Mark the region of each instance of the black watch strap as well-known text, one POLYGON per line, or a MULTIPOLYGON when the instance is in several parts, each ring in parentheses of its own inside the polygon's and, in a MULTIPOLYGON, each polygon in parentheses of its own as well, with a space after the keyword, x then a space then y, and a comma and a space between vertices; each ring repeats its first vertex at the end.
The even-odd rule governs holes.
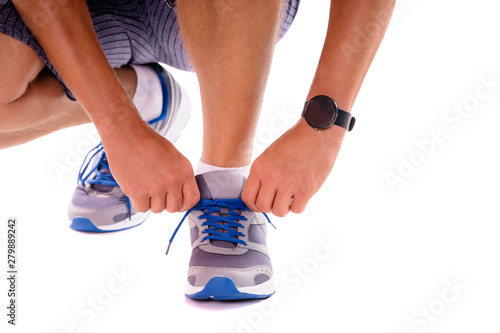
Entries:
POLYGON ((339 109, 338 110, 338 115, 335 121, 334 120, 334 125, 336 125, 340 126, 344 128, 348 131, 351 131, 353 128, 355 123, 355 119, 350 112, 346 112, 346 111, 339 109))

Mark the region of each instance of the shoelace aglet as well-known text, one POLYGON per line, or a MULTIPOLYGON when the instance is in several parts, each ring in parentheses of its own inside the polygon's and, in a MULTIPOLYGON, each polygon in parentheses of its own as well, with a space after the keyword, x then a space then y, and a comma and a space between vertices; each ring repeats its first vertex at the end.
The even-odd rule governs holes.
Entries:
POLYGON ((177 226, 172 235, 169 241, 169 244, 166 251, 166 255, 168 255, 169 250, 173 240, 175 237, 175 236, 183 222, 189 214, 195 208, 192 208, 188 210, 183 217, 180 222, 177 226))
POLYGON ((265 216, 268 222, 272 225, 274 229, 278 229, 277 228, 271 221, 267 214, 264 213, 263 215, 265 216))

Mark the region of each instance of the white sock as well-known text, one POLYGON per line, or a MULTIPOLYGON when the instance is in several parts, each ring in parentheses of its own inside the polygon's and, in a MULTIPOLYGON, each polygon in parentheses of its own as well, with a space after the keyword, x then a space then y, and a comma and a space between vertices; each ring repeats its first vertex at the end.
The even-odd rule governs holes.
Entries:
POLYGON ((233 168, 219 167, 211 165, 204 163, 200 158, 196 172, 197 175, 209 172, 216 171, 233 171, 237 172, 242 175, 246 178, 248 178, 249 173, 251 165, 252 164, 250 164, 246 166, 233 168))
POLYGON ((137 85, 133 100, 133 101, 144 121, 148 122, 159 117, 161 115, 163 103, 163 94, 160 80, 155 70, 148 66, 130 65, 136 73, 137 79, 137 85))

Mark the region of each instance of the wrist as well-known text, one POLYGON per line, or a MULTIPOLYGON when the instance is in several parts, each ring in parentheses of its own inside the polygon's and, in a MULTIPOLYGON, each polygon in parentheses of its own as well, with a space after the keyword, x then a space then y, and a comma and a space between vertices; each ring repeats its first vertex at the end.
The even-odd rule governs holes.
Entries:
POLYGON ((333 99, 337 104, 339 108, 347 112, 350 112, 354 103, 355 95, 351 92, 342 88, 342 84, 323 83, 319 82, 315 79, 311 87, 306 99, 308 101, 312 98, 319 95, 325 95, 333 99))
POLYGON ((299 121, 296 125, 296 127, 301 134, 308 140, 314 140, 315 143, 325 143, 332 151, 336 153, 340 147, 345 136, 346 130, 340 126, 334 125, 326 129, 320 130, 316 130, 309 125, 302 116, 299 121))
POLYGON ((95 110, 91 116, 94 123, 99 134, 103 140, 117 138, 123 140, 127 135, 132 134, 136 136, 144 130, 148 128, 148 126, 143 120, 136 109, 132 102, 130 106, 129 104, 125 102, 121 103, 117 101, 111 103, 108 102, 106 107, 95 110))

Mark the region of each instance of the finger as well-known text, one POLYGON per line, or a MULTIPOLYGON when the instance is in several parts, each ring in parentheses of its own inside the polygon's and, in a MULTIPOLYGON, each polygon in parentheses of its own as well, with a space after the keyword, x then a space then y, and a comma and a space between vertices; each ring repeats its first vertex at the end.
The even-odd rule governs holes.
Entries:
POLYGON ((167 192, 166 199, 166 210, 171 213, 178 212, 182 207, 182 187, 174 189, 172 189, 167 192))
POLYGON ((290 212, 291 198, 291 194, 282 191, 278 191, 275 198, 272 208, 272 213, 277 216, 279 217, 283 217, 289 213, 290 212))
POLYGON ((256 206, 258 210, 259 211, 265 213, 270 213, 275 199, 276 193, 276 189, 273 187, 261 186, 258 193, 256 201, 256 206))
POLYGON ((150 206, 149 197, 148 198, 144 197, 143 198, 139 197, 129 197, 129 198, 134 209, 140 212, 144 213, 148 211, 150 206))
POLYGON ((294 194, 292 201, 292 203, 290 209, 293 213, 302 213, 305 209, 309 200, 310 199, 304 196, 295 196, 294 194))
POLYGON ((258 210, 256 206, 256 201, 259 190, 261 185, 260 181, 250 175, 245 184, 242 191, 241 196, 242 199, 249 208, 253 210, 258 212, 258 210))
POLYGON ((194 177, 192 177, 189 181, 184 184, 182 188, 183 199, 182 206, 180 210, 181 211, 185 211, 192 208, 200 199, 200 193, 196 181, 194 177))
POLYGON ((156 213, 161 213, 165 208, 165 196, 167 195, 163 194, 164 195, 158 194, 160 195, 156 195, 150 198, 150 208, 151 212, 156 213))

